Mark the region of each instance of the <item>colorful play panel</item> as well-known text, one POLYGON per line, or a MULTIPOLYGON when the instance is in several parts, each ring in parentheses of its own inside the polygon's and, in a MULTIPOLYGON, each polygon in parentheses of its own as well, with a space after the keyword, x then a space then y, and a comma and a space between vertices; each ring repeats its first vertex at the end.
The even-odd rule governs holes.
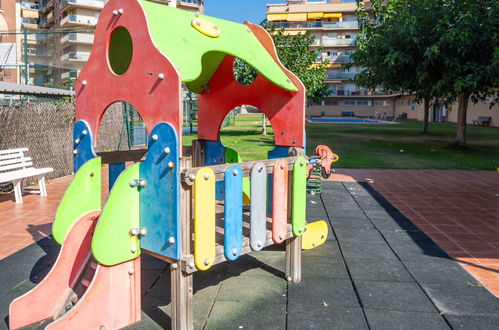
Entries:
MULTIPOLYGON (((9 321, 13 329, 37 323, 51 329, 115 329, 125 327, 140 320, 140 255, 145 253, 171 263, 172 307, 172 329, 192 329, 192 273, 209 269, 214 265, 274 244, 286 244, 286 279, 292 282, 300 282, 302 238, 305 234, 303 249, 318 246, 327 238, 327 226, 309 224, 311 231, 307 232, 306 211, 306 183, 309 172, 309 159, 304 156, 305 136, 304 122, 305 92, 303 84, 279 62, 272 39, 263 28, 249 23, 239 24, 180 10, 146 0, 110 0, 102 11, 96 29, 91 57, 76 81, 76 123, 74 127, 73 150, 75 176, 60 204, 53 227, 54 238, 62 247, 59 257, 49 275, 32 290, 11 302, 9 321), (275 147, 266 160, 247 162, 241 160, 236 150, 225 148, 219 138, 222 121, 230 110, 245 103, 259 108, 269 119, 275 132, 275 147), (147 149, 96 154, 95 147, 103 114, 110 105, 119 101, 131 103, 144 120, 148 134, 147 149), (199 94, 198 137, 190 147, 182 147, 181 132, 182 114, 181 85, 199 94), (253 84, 242 86, 234 78, 233 66, 235 58, 240 58, 260 72, 253 84), (110 194, 102 208, 102 164, 108 164, 110 194)), ((317 160, 329 176, 334 153, 326 147, 320 147, 317 160)))

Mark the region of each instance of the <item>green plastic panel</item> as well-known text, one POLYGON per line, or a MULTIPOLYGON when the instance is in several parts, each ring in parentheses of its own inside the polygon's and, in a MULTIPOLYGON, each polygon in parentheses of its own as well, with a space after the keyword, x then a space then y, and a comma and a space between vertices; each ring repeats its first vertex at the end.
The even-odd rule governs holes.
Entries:
POLYGON ((130 181, 139 179, 139 164, 134 164, 121 173, 116 181, 111 191, 108 199, 103 209, 95 230, 92 242, 92 252, 95 259, 103 265, 110 266, 134 259, 140 255, 140 246, 138 237, 130 235, 130 229, 139 227, 139 187, 131 187, 130 181))
POLYGON ((302 235, 304 233, 306 224, 306 187, 307 169, 308 161, 303 157, 299 157, 295 162, 293 166, 292 191, 292 227, 293 235, 298 236, 302 235))
POLYGON ((167 56, 180 71, 181 79, 192 92, 201 93, 203 85, 207 84, 226 54, 240 58, 249 64, 269 80, 282 88, 292 91, 297 91, 296 87, 288 78, 284 72, 246 25, 232 22, 204 15, 198 16, 216 25, 220 32, 220 36, 215 38, 208 37, 192 27, 192 20, 196 18, 194 13, 174 8, 145 0, 139 0, 147 17, 151 36, 155 44, 163 54, 167 56))
MULTIPOLYGON (((228 164, 235 163, 239 163, 243 162, 243 161, 237 152, 237 151, 231 148, 226 148, 225 155, 226 163, 228 164)), ((250 204, 250 178, 248 177, 243 177, 243 204, 248 205, 250 204)))
POLYGON ((82 165, 76 173, 72 181, 66 191, 60 203, 56 213, 52 230, 54 238, 59 244, 63 243, 69 230, 76 220, 84 214, 101 208, 101 158, 97 157, 89 160, 82 165))

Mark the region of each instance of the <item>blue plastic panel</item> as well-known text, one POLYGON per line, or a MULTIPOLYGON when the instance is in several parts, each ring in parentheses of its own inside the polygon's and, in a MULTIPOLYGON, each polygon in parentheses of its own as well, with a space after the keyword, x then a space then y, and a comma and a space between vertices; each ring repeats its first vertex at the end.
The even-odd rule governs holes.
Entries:
POLYGON ((148 141, 148 150, 147 157, 144 162, 140 164, 140 179, 146 180, 146 186, 140 190, 140 226, 147 228, 147 235, 141 239, 141 248, 174 259, 179 260, 181 256, 180 243, 180 195, 179 156, 179 143, 177 132, 169 123, 160 123, 151 131, 148 141))
POLYGON ((253 250, 262 250, 266 237, 266 206, 267 174, 265 166, 263 163, 259 162, 252 167, 250 177, 251 204, 250 207, 250 245, 253 250))
POLYGON ((111 191, 112 188, 116 180, 119 176, 125 169, 126 168, 125 163, 113 163, 109 164, 109 190, 111 191))
POLYGON ((94 139, 93 134, 88 125, 85 121, 81 120, 75 123, 73 133, 73 146, 74 168, 73 172, 76 173, 81 166, 89 160, 98 156, 94 153, 93 142, 94 139))
MULTIPOLYGON (((218 141, 213 141, 205 140, 205 166, 224 164, 226 163, 225 157, 225 153, 226 147, 222 144, 220 140, 218 141)), ((224 200, 224 185, 223 181, 216 181, 216 200, 224 200)))
POLYGON ((238 258, 242 249, 242 183, 243 179, 241 167, 234 165, 227 170, 224 175, 225 198, 224 209, 224 251, 225 257, 229 260, 234 260, 238 258))

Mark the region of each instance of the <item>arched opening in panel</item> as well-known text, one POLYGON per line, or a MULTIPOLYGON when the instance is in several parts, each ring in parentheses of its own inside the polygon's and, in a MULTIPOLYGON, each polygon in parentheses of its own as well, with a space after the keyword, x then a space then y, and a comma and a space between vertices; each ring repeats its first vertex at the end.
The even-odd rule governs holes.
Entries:
MULTIPOLYGON (((275 148, 275 143, 273 130, 269 120, 259 109, 249 105, 243 105, 230 111, 224 119, 220 132, 220 140, 225 147, 235 150, 242 161, 249 161, 267 159, 269 151, 275 148)), ((237 159, 226 159, 227 163, 237 162, 237 159)))

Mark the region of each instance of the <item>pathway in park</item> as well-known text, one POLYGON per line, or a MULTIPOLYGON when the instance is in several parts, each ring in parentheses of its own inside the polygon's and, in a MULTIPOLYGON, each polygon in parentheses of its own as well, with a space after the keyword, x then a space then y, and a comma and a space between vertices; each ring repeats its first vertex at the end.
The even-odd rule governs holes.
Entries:
MULTIPOLYGON (((388 328, 407 329, 425 328, 432 329, 489 329, 499 327, 499 300, 485 288, 488 282, 474 278, 435 243, 438 236, 427 236, 433 232, 425 227, 431 225, 445 235, 453 232, 442 229, 460 226, 458 222, 446 227, 414 221, 410 209, 428 222, 432 218, 429 213, 419 213, 417 206, 403 208, 390 193, 402 197, 395 187, 405 187, 409 195, 412 180, 403 181, 414 176, 418 191, 424 191, 426 185, 431 185, 439 178, 437 188, 445 190, 445 182, 452 183, 458 180, 446 180, 443 171, 369 171, 341 170, 334 178, 350 181, 325 183, 323 195, 309 196, 307 209, 309 221, 324 219, 331 224, 331 232, 327 242, 318 248, 303 252, 303 278, 300 284, 288 284, 284 279, 284 250, 274 249, 243 256, 234 262, 218 265, 209 271, 196 273, 194 280, 194 320, 196 328, 215 329, 258 329, 262 328, 291 329, 313 328, 346 329, 388 328)), ((9 225, 8 230, 21 238, 24 230, 32 236, 31 241, 25 240, 17 245, 18 252, 4 252, 4 258, 0 262, 0 315, 6 320, 9 301, 30 289, 46 275, 55 260, 59 248, 49 236, 51 217, 69 179, 64 179, 49 183, 49 197, 40 201, 40 196, 25 196, 25 205, 15 207, 12 201, 0 202, 0 214, 5 215, 11 209, 16 210, 8 217, 1 216, 9 225), (17 226, 12 223, 15 218, 17 226)), ((165 263, 144 255, 142 267, 143 320, 131 329, 157 329, 169 326, 169 268, 165 263)), ((486 199, 497 174, 489 172, 460 172, 463 189, 472 197, 476 194, 486 199), (468 187, 463 179, 467 175, 474 176, 473 184, 468 187)), ((497 270, 471 255, 469 262, 497 275, 497 270)), ((489 213, 492 220, 498 210, 476 208, 476 214, 489 213)), ((489 249, 488 259, 497 260, 498 254, 489 249)), ((453 191, 449 188, 446 198, 454 198, 453 191)), ((443 247, 450 253, 456 253, 455 248, 443 247)), ((493 226, 487 225, 488 232, 492 233, 493 226)), ((6 328, 6 322, 0 324, 0 328, 6 328)), ((433 199, 438 202, 436 189, 433 199)))

